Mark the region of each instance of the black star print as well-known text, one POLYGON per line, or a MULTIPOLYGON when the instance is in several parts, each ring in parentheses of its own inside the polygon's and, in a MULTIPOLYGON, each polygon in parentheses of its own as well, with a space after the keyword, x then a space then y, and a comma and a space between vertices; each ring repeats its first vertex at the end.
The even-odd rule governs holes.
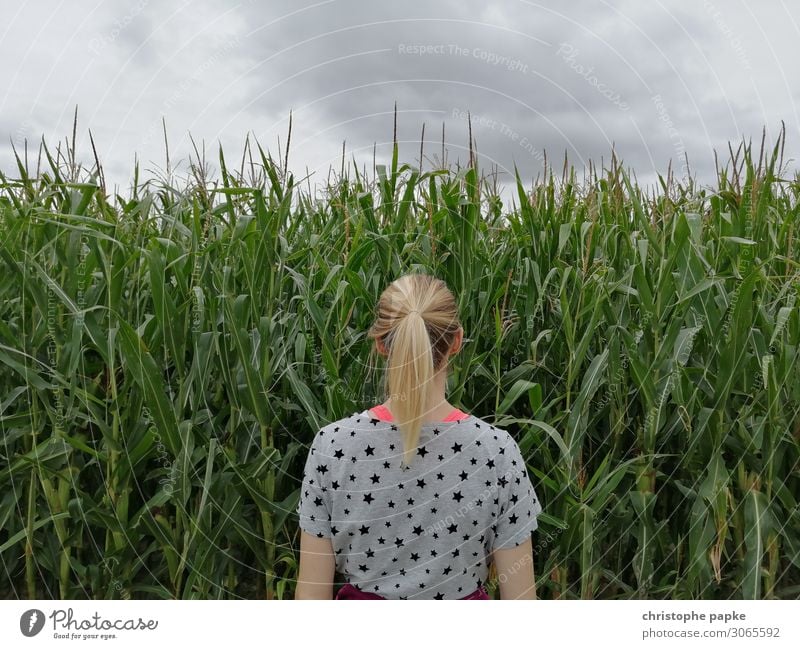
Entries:
POLYGON ((430 594, 417 592, 412 596, 395 596, 401 599, 444 599, 459 597, 473 589, 470 581, 481 585, 479 578, 487 568, 486 543, 497 533, 502 519, 507 525, 518 526, 532 515, 536 497, 528 487, 524 466, 505 433, 492 435, 486 424, 473 417, 460 430, 461 438, 450 439, 451 427, 433 428, 433 435, 421 441, 415 450, 419 460, 439 458, 436 471, 414 470, 394 460, 400 448, 397 426, 391 426, 374 416, 350 417, 336 436, 330 428, 320 432, 333 443, 323 452, 321 445, 312 446, 314 474, 308 478, 299 510, 309 521, 327 522, 330 531, 317 537, 330 536, 337 561, 344 559, 344 581, 383 596, 394 585, 396 590, 430 588, 430 594), (473 514, 457 523, 448 514, 465 499, 473 514), (347 526, 342 530, 332 524, 333 511, 343 512, 347 526), (385 504, 393 511, 379 518, 373 512, 385 504), (350 474, 339 470, 344 459, 351 460, 350 474), (499 496, 473 496, 473 487, 499 496), (399 553, 408 541, 416 541, 408 554, 399 553), (391 499, 393 489, 403 490, 398 500, 391 499), (366 575, 374 571, 378 578, 367 582, 366 575), (360 485, 369 485, 381 491, 369 492, 360 485), (475 423, 479 430, 475 435, 469 423, 475 423), (426 526, 436 520, 440 521, 431 530, 426 526), (461 580, 450 587, 451 577, 461 580), (453 557, 453 564, 447 565, 447 557, 453 557), (333 509, 321 515, 327 505, 333 509), (379 536, 382 527, 388 537, 379 536), (378 560, 383 565, 373 564, 369 560, 378 560))

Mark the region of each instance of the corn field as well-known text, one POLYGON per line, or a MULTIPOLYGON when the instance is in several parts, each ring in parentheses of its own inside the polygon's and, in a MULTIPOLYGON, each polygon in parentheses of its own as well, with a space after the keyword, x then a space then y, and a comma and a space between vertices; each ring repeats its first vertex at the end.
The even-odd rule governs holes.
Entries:
POLYGON ((784 132, 773 148, 731 147, 712 188, 664 174, 653 192, 643 190, 614 155, 608 168, 591 167, 582 178, 566 163, 532 182, 516 177, 513 195, 501 199, 495 177, 480 168, 477 155, 465 166, 400 164, 396 142, 391 162, 366 172, 343 157, 321 190, 295 178, 285 162, 248 140, 236 166, 219 151, 217 172, 198 155, 184 184, 135 174, 128 196, 108 193, 99 162, 88 169, 75 160, 74 134, 54 151, 43 142, 35 160, 17 152, 17 168, 0 176, 0 594, 7 598, 292 598, 298 566, 299 534, 295 512, 308 442, 323 424, 380 402, 380 375, 365 335, 385 284, 406 272, 428 272, 444 280, 457 298, 467 340, 450 368, 448 401, 511 432, 519 442, 544 509, 532 541, 539 598, 800 598, 800 217, 800 177, 781 178, 784 132))

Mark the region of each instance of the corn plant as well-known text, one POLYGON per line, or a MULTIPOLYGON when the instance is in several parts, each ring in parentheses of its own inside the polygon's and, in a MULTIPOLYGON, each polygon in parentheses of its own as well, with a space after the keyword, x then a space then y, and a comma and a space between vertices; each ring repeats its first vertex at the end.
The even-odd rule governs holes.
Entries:
POLYGON ((549 169, 529 189, 517 173, 509 200, 471 154, 467 167, 401 165, 396 144, 389 165, 376 165, 371 176, 344 162, 324 188, 303 187, 287 167, 248 139, 238 169, 218 153, 218 179, 198 156, 185 183, 154 177, 141 182, 138 165, 129 195, 109 194, 99 162, 86 170, 75 159, 74 137, 53 153, 43 140, 35 170, 22 154, 14 171, 0 175, 0 429, 0 593, 9 598, 291 598, 298 565, 297 501, 307 445, 319 426, 380 401, 380 373, 365 335, 385 284, 405 272, 425 271, 442 278, 455 293, 468 340, 450 368, 448 399, 462 408, 508 429, 519 442, 544 509, 533 541, 539 598, 790 598, 800 596, 800 434, 798 178, 783 178, 783 132, 773 150, 742 144, 719 171, 713 189, 665 174, 652 194, 637 186, 618 159, 578 181, 574 168, 549 169))

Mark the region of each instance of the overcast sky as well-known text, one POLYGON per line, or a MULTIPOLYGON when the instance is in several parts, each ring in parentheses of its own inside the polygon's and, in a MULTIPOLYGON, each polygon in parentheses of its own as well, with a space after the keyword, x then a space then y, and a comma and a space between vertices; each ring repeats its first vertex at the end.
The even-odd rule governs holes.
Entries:
POLYGON ((580 171, 590 160, 608 162, 612 147, 642 183, 651 183, 672 159, 677 176, 683 174, 685 152, 693 175, 705 183, 713 180, 715 148, 721 158, 744 137, 759 145, 763 127, 772 143, 784 120, 787 131, 785 159, 796 159, 800 144, 798 43, 800 39, 800 3, 794 0, 583 1, 430 1, 272 0, 268 2, 130 0, 107 2, 48 0, 16 3, 0 0, 4 19, 0 25, 0 169, 15 175, 11 145, 37 147, 42 136, 53 146, 71 134, 74 109, 78 106, 78 157, 92 163, 87 129, 91 129, 109 182, 125 193, 131 181, 135 152, 145 168, 164 168, 162 117, 166 120, 172 163, 190 155, 189 133, 214 162, 220 141, 229 161, 238 161, 248 131, 277 157, 279 139, 283 147, 291 109, 293 126, 289 165, 299 177, 308 169, 316 181, 325 181, 330 165, 339 165, 344 140, 348 157, 371 169, 374 144, 379 165, 391 155, 393 107, 397 101, 401 160, 418 165, 421 128, 425 123, 425 169, 440 163, 443 123, 449 162, 468 160, 467 110, 472 114, 473 135, 484 168, 495 163, 506 180, 516 164, 528 183, 541 171, 544 154, 560 168, 565 154, 580 171))

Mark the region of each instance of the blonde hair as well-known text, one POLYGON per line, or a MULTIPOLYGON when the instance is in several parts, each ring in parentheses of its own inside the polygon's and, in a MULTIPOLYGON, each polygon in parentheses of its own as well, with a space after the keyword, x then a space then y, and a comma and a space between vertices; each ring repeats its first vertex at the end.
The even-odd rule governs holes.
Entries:
POLYGON ((443 367, 460 325, 455 298, 443 281, 428 274, 408 274, 396 279, 381 294, 377 307, 377 318, 367 333, 368 338, 382 340, 388 353, 384 378, 384 391, 388 388, 394 419, 402 434, 403 444, 403 464, 408 467, 419 440, 423 416, 430 405, 426 403, 428 384, 435 374, 443 367))

